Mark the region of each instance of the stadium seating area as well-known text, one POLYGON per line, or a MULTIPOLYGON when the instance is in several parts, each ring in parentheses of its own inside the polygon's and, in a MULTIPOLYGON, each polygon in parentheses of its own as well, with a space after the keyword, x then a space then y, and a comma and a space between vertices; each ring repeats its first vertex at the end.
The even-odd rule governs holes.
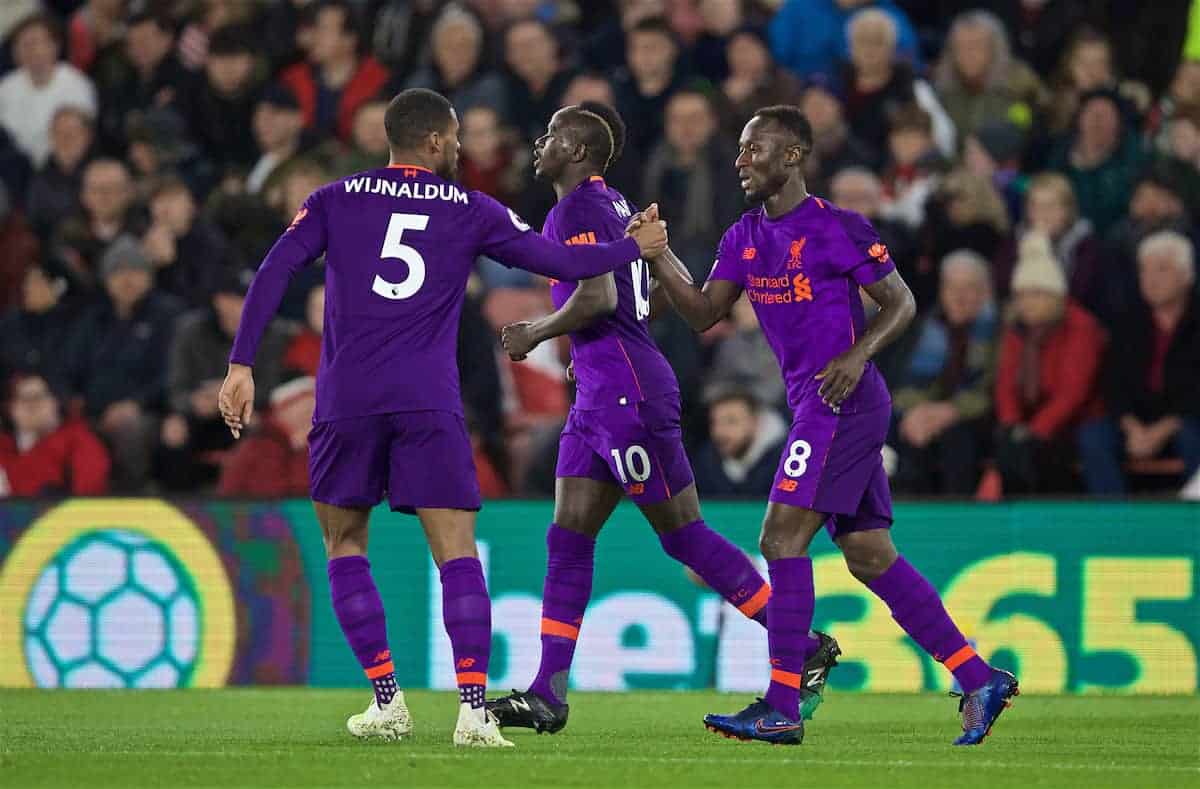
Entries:
MULTIPOLYGON (((317 264, 298 276, 258 355, 258 424, 236 445, 217 416, 216 395, 252 271, 310 191, 331 180, 388 162, 382 113, 390 96, 403 87, 431 87, 453 99, 462 121, 461 182, 510 204, 537 228, 554 201, 551 189, 531 181, 531 146, 557 107, 589 98, 612 103, 629 125, 629 144, 607 179, 640 206, 656 200, 669 221, 673 247, 702 281, 723 231, 746 209, 733 166, 737 135, 756 107, 777 103, 799 104, 815 128, 808 189, 871 218, 917 297, 919 314, 908 335, 878 358, 897 405, 886 458, 899 494, 981 496, 1179 491, 1200 467, 1200 320, 1194 246, 1200 231, 1200 13, 1188 0, 1134 3, 1111 0, 472 0, 6 0, 0 11, 0 370, 3 383, 0 496, 164 492, 268 496, 306 493, 305 448, 322 327, 322 270, 317 264)), ((486 496, 552 494, 557 433, 570 402, 566 342, 542 345, 523 363, 509 363, 496 342, 500 326, 549 311, 547 283, 481 258, 469 288, 459 347, 464 396, 486 496)), ((762 497, 770 483, 788 420, 779 373, 747 302, 702 337, 669 315, 652 327, 682 385, 686 434, 702 495, 762 497)))

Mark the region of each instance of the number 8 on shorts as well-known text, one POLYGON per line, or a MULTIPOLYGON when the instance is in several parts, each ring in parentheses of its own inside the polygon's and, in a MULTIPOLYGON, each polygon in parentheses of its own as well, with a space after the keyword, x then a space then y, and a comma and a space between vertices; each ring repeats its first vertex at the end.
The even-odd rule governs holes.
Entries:
POLYGON ((796 478, 803 476, 807 470, 807 463, 812 451, 811 445, 806 440, 795 440, 789 447, 788 454, 784 460, 783 469, 786 476, 796 478))

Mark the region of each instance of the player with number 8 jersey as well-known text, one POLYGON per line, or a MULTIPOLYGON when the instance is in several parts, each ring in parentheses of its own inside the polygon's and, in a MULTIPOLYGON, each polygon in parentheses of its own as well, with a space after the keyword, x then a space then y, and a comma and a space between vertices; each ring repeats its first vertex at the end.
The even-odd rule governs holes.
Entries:
POLYGON ((725 316, 743 293, 751 303, 784 377, 794 421, 768 500, 760 541, 774 590, 766 612, 771 671, 766 695, 737 714, 705 716, 705 725, 714 732, 741 739, 798 745, 802 729, 797 694, 806 657, 817 645, 809 634, 816 603, 809 543, 824 525, 844 556, 850 572, 888 605, 897 623, 956 678, 963 690, 961 746, 981 743, 1018 688, 1013 674, 990 666, 966 640, 945 609, 936 589, 899 554, 891 538, 892 512, 889 487, 881 456, 891 417, 890 400, 884 380, 871 358, 906 329, 915 314, 915 300, 868 220, 808 193, 804 180, 805 164, 814 147, 812 127, 798 107, 780 105, 759 109, 743 129, 735 164, 746 199, 757 205, 726 232, 707 282, 698 290, 670 249, 653 260, 655 274, 671 301, 692 327, 701 332, 725 316), (880 309, 867 321, 860 292, 864 289, 880 309))
POLYGON ((395 739, 411 732, 411 722, 395 680, 381 602, 365 556, 369 511, 386 496, 393 509, 418 514, 442 579, 444 620, 451 643, 460 693, 460 713, 454 736, 456 746, 510 746, 483 707, 491 640, 490 603, 474 540, 474 512, 480 508, 480 492, 462 409, 456 352, 459 321, 469 274, 479 255, 548 276, 579 278, 604 274, 666 244, 664 225, 601 245, 571 247, 545 240, 508 209, 483 193, 464 190, 451 180, 457 169, 458 121, 450 102, 432 91, 406 90, 393 99, 384 118, 392 156, 388 167, 356 174, 316 190, 265 258, 249 290, 218 405, 236 437, 250 417, 254 383, 249 373, 262 332, 277 308, 292 275, 302 266, 325 254, 325 328, 317 377, 314 425, 309 435, 311 493, 325 537, 334 611, 376 694, 371 706, 346 724, 355 736, 395 739))

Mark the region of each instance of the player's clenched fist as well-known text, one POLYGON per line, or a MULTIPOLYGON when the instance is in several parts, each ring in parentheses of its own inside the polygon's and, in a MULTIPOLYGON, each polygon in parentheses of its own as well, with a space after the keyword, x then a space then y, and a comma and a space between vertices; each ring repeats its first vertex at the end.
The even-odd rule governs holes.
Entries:
POLYGON ((501 331, 501 338, 503 347, 513 361, 522 361, 540 343, 534 333, 534 323, 527 321, 521 321, 504 326, 501 331))
POLYGON ((248 423, 252 414, 255 389, 251 367, 231 363, 226 377, 221 387, 218 397, 218 407, 224 421, 235 438, 239 438, 241 431, 248 423))

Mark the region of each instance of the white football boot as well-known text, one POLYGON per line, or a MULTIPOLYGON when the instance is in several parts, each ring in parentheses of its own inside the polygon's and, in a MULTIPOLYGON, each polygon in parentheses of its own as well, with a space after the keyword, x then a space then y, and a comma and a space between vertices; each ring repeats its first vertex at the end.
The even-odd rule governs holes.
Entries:
POLYGON ((403 692, 397 692, 391 701, 381 707, 374 697, 364 713, 353 715, 347 720, 347 729, 354 736, 360 738, 378 738, 388 740, 397 740, 412 733, 412 720, 404 699, 403 692))
POLYGON ((487 748, 504 747, 513 747, 513 743, 503 737, 494 714, 482 707, 473 708, 467 703, 462 703, 453 737, 454 746, 487 748))

